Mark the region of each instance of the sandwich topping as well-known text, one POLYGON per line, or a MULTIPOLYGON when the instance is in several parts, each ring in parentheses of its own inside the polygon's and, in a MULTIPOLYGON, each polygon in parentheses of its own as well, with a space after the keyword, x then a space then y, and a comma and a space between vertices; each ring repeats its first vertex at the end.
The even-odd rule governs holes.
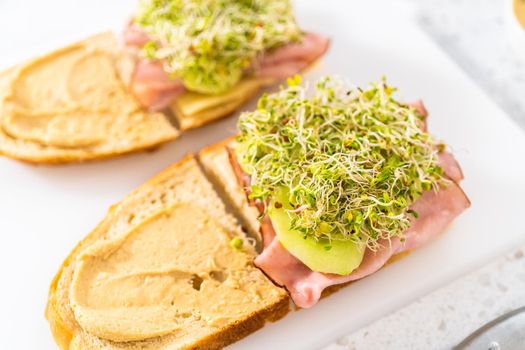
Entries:
POLYGON ((412 219, 419 214, 409 207, 428 190, 438 191, 447 181, 443 175, 443 168, 439 165, 438 154, 445 147, 423 130, 424 117, 412 106, 398 102, 392 96, 395 90, 383 81, 371 84, 366 90, 346 87, 340 80, 325 78, 317 82, 314 92, 310 94, 297 77, 289 80, 289 86, 277 93, 263 96, 255 111, 243 114, 239 121, 240 134, 236 151, 241 168, 251 176, 250 197, 271 205, 267 207, 271 214, 284 205, 289 218, 289 229, 306 239, 313 239, 329 252, 339 241, 349 241, 358 246, 375 251, 381 247, 381 242, 397 237, 402 241, 412 219))
POLYGON ((299 85, 300 77, 289 79, 289 86, 274 94, 263 96, 255 112, 245 113, 239 119, 239 134, 230 161, 239 181, 261 214, 260 229, 265 247, 253 262, 277 284, 285 287, 296 305, 305 309, 315 305, 326 288, 364 278, 380 269, 395 255, 420 247, 445 230, 448 225, 471 204, 459 184, 464 177, 458 163, 445 147, 426 132, 426 111, 421 101, 410 104, 400 103, 393 98, 394 89, 382 81, 372 84, 365 90, 347 87, 340 80, 325 78, 318 81, 313 92, 299 85))
POLYGON ((230 0, 147 0, 142 2, 134 21, 153 39, 143 47, 143 53, 147 58, 162 60, 165 71, 172 76, 180 78, 185 86, 192 91, 215 94, 227 91, 239 81, 243 74, 264 51, 274 49, 291 42, 295 42, 301 39, 302 34, 294 18, 290 1, 286 0, 250 0, 246 1, 230 0))

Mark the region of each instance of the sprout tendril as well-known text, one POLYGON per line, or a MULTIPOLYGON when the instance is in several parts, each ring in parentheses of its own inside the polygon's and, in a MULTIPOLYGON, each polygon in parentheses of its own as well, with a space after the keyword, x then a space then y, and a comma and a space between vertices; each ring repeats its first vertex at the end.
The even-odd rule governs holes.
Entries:
POLYGON ((278 188, 286 188, 289 195, 292 228, 304 235, 333 240, 350 240, 376 250, 382 240, 396 236, 402 239, 411 222, 418 215, 409 207, 427 190, 437 190, 448 183, 438 162, 438 154, 444 146, 423 130, 424 118, 411 106, 396 101, 392 96, 396 89, 387 85, 385 80, 371 84, 366 90, 346 87, 340 80, 327 77, 318 81, 313 92, 300 85, 300 78, 288 79, 288 86, 273 94, 265 94, 259 101, 256 111, 242 113, 238 123, 240 132, 237 139, 236 153, 243 170, 251 176, 251 197, 267 203, 278 188))

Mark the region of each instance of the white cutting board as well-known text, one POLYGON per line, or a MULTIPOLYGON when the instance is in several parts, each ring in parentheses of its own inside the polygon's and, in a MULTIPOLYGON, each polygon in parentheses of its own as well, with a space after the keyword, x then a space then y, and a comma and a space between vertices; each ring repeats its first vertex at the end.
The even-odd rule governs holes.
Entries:
MULTIPOLYGON (((390 82, 401 89, 399 97, 408 101, 423 97, 430 113, 429 122, 430 130, 451 145, 467 176, 463 186, 473 203, 472 207, 456 221, 444 236, 402 260, 320 302, 316 307, 291 314, 231 347, 237 349, 315 349, 386 314, 525 241, 525 137, 523 132, 465 76, 463 72, 420 31, 403 9, 386 9, 375 2, 339 1, 297 1, 301 26, 331 36, 334 44, 321 65, 306 78, 334 72, 360 85, 386 74, 390 82)), ((78 241, 88 233, 104 215, 109 205, 186 153, 221 139, 234 131, 235 118, 233 117, 186 134, 154 153, 143 153, 101 162, 61 167, 31 166, 7 159, 0 158, 0 325, 2 349, 53 349, 54 345, 44 315, 48 285, 63 260, 78 241)), ((0 69, 30 56, 108 28, 120 28, 134 7, 134 1, 0 1, 0 69)))

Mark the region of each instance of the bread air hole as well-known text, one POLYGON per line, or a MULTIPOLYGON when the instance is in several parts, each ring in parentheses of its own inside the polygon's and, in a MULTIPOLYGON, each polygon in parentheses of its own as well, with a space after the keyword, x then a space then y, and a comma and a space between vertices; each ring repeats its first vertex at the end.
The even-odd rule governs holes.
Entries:
POLYGON ((209 274, 211 278, 221 283, 225 281, 227 279, 228 275, 225 271, 211 271, 209 274))
POLYGON ((190 282, 194 290, 200 291, 201 285, 203 281, 203 279, 197 275, 194 274, 190 280, 190 282))

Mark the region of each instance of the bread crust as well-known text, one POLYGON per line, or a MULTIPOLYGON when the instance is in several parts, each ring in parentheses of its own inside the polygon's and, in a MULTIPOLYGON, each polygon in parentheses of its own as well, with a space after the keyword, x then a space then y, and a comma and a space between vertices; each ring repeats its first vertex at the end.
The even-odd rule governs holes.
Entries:
MULTIPOLYGON (((182 131, 199 127, 230 115, 253 97, 264 86, 270 85, 276 81, 260 80, 243 90, 237 98, 196 113, 192 115, 184 115, 178 108, 176 103, 172 103, 172 108, 180 125, 180 130, 170 123, 168 117, 164 115, 164 121, 156 127, 155 134, 147 135, 139 140, 133 140, 129 145, 110 147, 76 148, 64 148, 46 145, 35 141, 15 138, 0 127, 0 155, 34 165, 40 164, 55 165, 101 160, 136 152, 152 150, 163 144, 177 139, 182 131)), ((21 64, 0 71, 0 97, 7 88, 13 76, 21 64)), ((114 40, 114 34, 110 32, 102 32, 80 42, 114 40)), ((0 120, 2 117, 2 107, 0 102, 0 120)))
POLYGON ((232 171, 220 172, 215 162, 217 161, 216 157, 229 158, 226 148, 235 142, 235 135, 228 138, 212 145, 207 146, 198 153, 198 159, 208 178, 216 187, 223 200, 231 209, 233 213, 241 223, 245 232, 250 236, 256 239, 258 248, 262 248, 262 239, 260 233, 260 223, 257 218, 258 214, 257 210, 248 203, 244 190, 239 186, 234 173, 230 166, 229 161, 226 165, 232 171), (228 179, 225 177, 232 177, 228 179))
MULTIPOLYGON (((31 164, 40 164, 55 165, 67 163, 74 163, 105 159, 134 152, 143 151, 155 148, 164 143, 175 140, 180 135, 180 131, 171 125, 166 116, 157 120, 161 123, 155 127, 162 127, 162 130, 156 130, 157 134, 147 137, 125 146, 98 148, 63 148, 45 145, 39 143, 31 140, 19 139, 11 136, 0 126, 0 155, 31 164)), ((0 97, 3 94, 20 65, 15 65, 13 67, 0 71, 0 97)), ((80 42, 96 42, 115 41, 114 33, 109 32, 104 32, 92 36, 80 42)), ((0 102, 0 120, 2 117, 2 107, 0 102)))
POLYGON ((283 295, 276 303, 258 311, 243 320, 236 323, 232 326, 221 330, 202 339, 198 342, 189 347, 180 350, 212 350, 221 349, 224 347, 240 340, 263 327, 268 322, 274 322, 284 317, 290 310, 290 301, 288 296, 283 295))
MULTIPOLYGON (((106 160, 118 156, 122 156, 142 151, 146 152, 155 150, 163 144, 174 140, 178 138, 179 132, 171 136, 161 138, 138 147, 125 150, 102 153, 87 153, 83 155, 79 155, 62 153, 59 151, 55 154, 51 153, 46 155, 40 154, 26 154, 19 152, 14 152, 10 150, 0 148, 0 155, 31 165, 59 165, 77 163, 81 163, 93 161, 106 160)), ((0 129, 0 134, 3 133, 0 129)), ((0 143, 2 142, 0 136, 0 143)))
MULTIPOLYGON (((75 247, 61 265, 50 285, 45 315, 49 323, 52 334, 55 341, 61 349, 81 348, 86 349, 96 349, 97 345, 89 344, 75 338, 82 336, 82 331, 74 320, 65 320, 60 310, 59 289, 64 273, 68 273, 77 256, 85 247, 102 238, 104 233, 110 224, 121 201, 111 206, 103 220, 81 241, 75 247)), ((284 292, 279 295, 275 302, 257 311, 229 326, 218 330, 181 349, 219 349, 238 340, 259 329, 267 322, 273 322, 283 317, 288 313, 290 303, 288 295, 284 292)), ((158 174, 130 193, 126 198, 138 194, 152 186, 160 184, 190 162, 194 161, 193 155, 188 155, 158 174)))

